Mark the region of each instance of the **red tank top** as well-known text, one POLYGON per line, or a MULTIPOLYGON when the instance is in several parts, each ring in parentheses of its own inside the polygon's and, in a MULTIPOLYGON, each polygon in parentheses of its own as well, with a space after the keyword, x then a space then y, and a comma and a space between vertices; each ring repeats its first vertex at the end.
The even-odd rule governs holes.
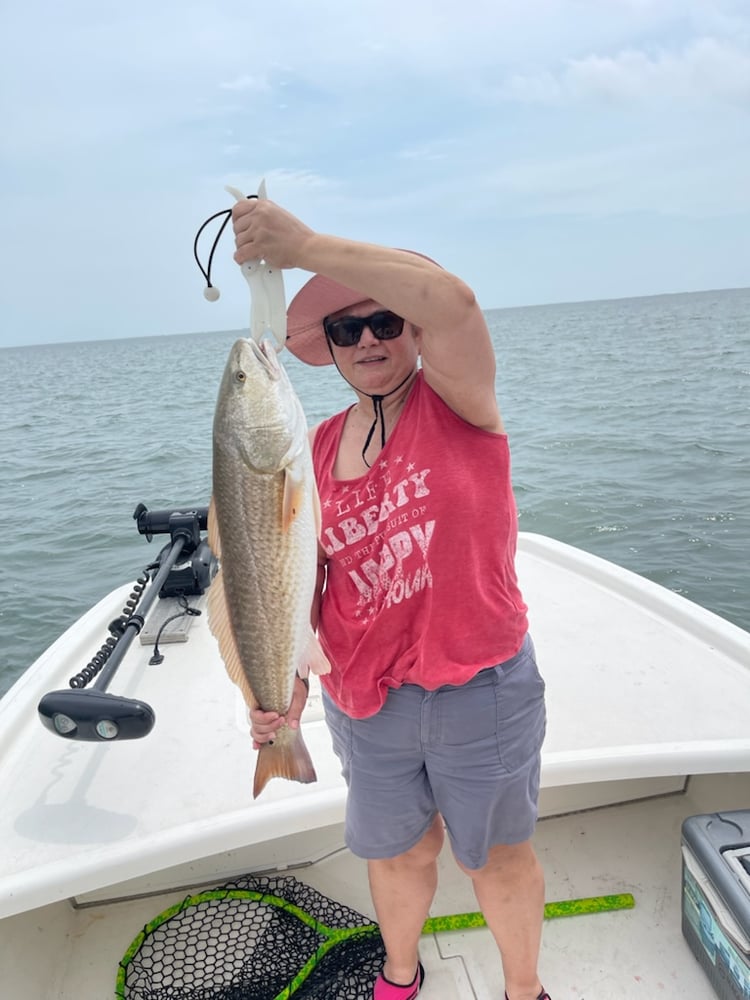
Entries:
POLYGON ((465 683, 480 670, 508 659, 518 652, 527 629, 526 607, 518 587, 514 563, 517 537, 517 516, 510 476, 510 457, 507 436, 480 430, 456 415, 428 385, 420 372, 394 429, 371 469, 359 479, 335 480, 332 473, 347 410, 329 419, 318 427, 313 446, 313 458, 322 511, 321 542, 328 556, 327 578, 320 609, 319 639, 332 665, 331 673, 320 679, 337 705, 351 717, 362 718, 378 712, 391 688, 410 682, 428 689, 465 683))

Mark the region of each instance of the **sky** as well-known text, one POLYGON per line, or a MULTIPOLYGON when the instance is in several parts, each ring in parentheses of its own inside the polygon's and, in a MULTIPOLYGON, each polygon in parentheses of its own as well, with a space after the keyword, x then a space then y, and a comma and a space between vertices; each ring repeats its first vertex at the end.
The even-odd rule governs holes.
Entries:
MULTIPOLYGON (((215 252, 213 281, 223 292, 215 304, 203 299, 204 282, 193 258, 193 238, 204 219, 233 203, 225 184, 253 193, 263 177, 270 196, 318 231, 426 252, 472 285, 484 309, 750 286, 750 0, 380 0, 375 4, 344 0, 219 0, 199 5, 186 0, 65 0, 1 0, 0 22, 0 346, 244 328, 249 315, 247 286, 232 259, 232 238, 227 231, 215 252)), ((309 276, 297 270, 284 275, 288 298, 309 276)), ((212 238, 204 237, 200 254, 207 259, 212 238)))

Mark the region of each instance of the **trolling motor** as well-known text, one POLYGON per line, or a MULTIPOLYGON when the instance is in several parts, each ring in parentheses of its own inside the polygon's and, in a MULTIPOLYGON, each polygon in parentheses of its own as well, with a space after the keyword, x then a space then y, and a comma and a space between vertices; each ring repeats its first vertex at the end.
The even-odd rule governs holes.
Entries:
POLYGON ((170 541, 160 552, 158 558, 159 565, 168 559, 177 538, 184 538, 185 544, 178 554, 184 557, 183 561, 178 565, 176 555, 159 591, 159 597, 201 596, 209 586, 218 568, 216 560, 206 540, 201 538, 200 532, 207 530, 208 507, 196 508, 185 513, 172 509, 149 511, 143 504, 139 504, 133 515, 139 534, 144 535, 149 543, 156 534, 170 534, 170 541), (187 555, 191 557, 189 561, 184 560, 187 555))
MULTIPOLYGON (((207 528, 207 508, 177 509, 150 511, 140 503, 133 514, 139 532, 150 542, 155 534, 170 534, 170 540, 159 553, 156 562, 147 568, 152 580, 147 590, 149 575, 142 577, 125 609, 127 613, 109 624, 110 636, 86 668, 70 680, 70 688, 45 694, 37 707, 43 726, 63 738, 84 741, 105 741, 135 739, 148 735, 155 722, 155 713, 147 703, 106 692, 108 687, 133 640, 142 630, 148 613, 157 598, 199 596, 209 587, 217 569, 217 561, 201 532, 207 528), (96 680, 91 688, 83 689, 95 676, 96 680)), ((200 614, 198 610, 186 608, 185 613, 200 614)))

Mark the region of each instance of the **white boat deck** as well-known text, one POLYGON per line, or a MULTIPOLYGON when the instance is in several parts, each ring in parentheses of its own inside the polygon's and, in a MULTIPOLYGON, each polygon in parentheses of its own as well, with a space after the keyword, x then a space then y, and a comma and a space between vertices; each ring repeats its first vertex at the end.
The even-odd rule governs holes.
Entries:
MULTIPOLYGON (((546 921, 539 968, 554 1000, 711 1000, 716 996, 682 936, 680 928, 680 824, 687 815, 736 807, 738 802, 750 802, 750 775, 710 775, 692 779, 686 792, 542 820, 534 840, 546 874, 548 901, 630 891, 635 899, 635 908, 546 921)), ((0 964, 9 995, 44 1000, 96 1000, 113 995, 118 963, 143 926, 189 893, 186 888, 165 894, 107 904, 90 903, 76 910, 65 900, 7 920, 13 934, 0 933, 0 964)), ((420 950, 428 976, 419 1000, 502 1000, 502 975, 499 955, 487 929, 438 933, 424 938, 420 950)), ((372 918, 364 864, 342 848, 339 828, 326 858, 292 873, 301 881, 372 918)), ((474 911, 477 907, 468 881, 458 870, 446 849, 441 857, 439 887, 431 914, 440 915, 474 911)), ((222 883, 215 878, 207 887, 222 883)))
MULTIPOLYGON (((163 645, 164 663, 149 667, 150 648, 134 643, 109 690, 146 701, 154 707, 158 723, 146 739, 107 745, 66 741, 46 731, 36 717, 37 702, 47 690, 67 687, 68 676, 83 666, 104 640, 107 623, 119 614, 130 586, 110 594, 52 646, 0 702, 0 845, 0 918, 256 843, 258 862, 265 866, 288 861, 279 835, 336 826, 343 815, 344 791, 316 697, 312 699, 302 725, 320 780, 309 787, 275 780, 253 803, 252 776, 255 761, 236 690, 226 676, 204 616, 193 620, 187 644, 163 645)), ((549 725, 541 781, 552 812, 587 805, 587 791, 615 779, 671 779, 685 774, 750 771, 750 635, 633 574, 546 538, 521 534, 518 571, 531 612, 532 633, 548 688, 549 725)), ((627 913, 594 918, 626 921, 627 913)))

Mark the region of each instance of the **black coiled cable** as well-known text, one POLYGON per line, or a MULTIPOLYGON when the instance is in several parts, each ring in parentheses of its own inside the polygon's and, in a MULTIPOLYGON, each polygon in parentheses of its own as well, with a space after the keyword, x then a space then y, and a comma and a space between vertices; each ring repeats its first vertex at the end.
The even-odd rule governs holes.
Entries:
POLYGON ((85 667, 69 680, 69 687, 79 689, 86 687, 99 673, 107 662, 134 613, 150 580, 149 572, 158 564, 152 564, 143 570, 141 575, 137 579, 123 609, 122 614, 112 621, 109 626, 110 635, 85 667))

